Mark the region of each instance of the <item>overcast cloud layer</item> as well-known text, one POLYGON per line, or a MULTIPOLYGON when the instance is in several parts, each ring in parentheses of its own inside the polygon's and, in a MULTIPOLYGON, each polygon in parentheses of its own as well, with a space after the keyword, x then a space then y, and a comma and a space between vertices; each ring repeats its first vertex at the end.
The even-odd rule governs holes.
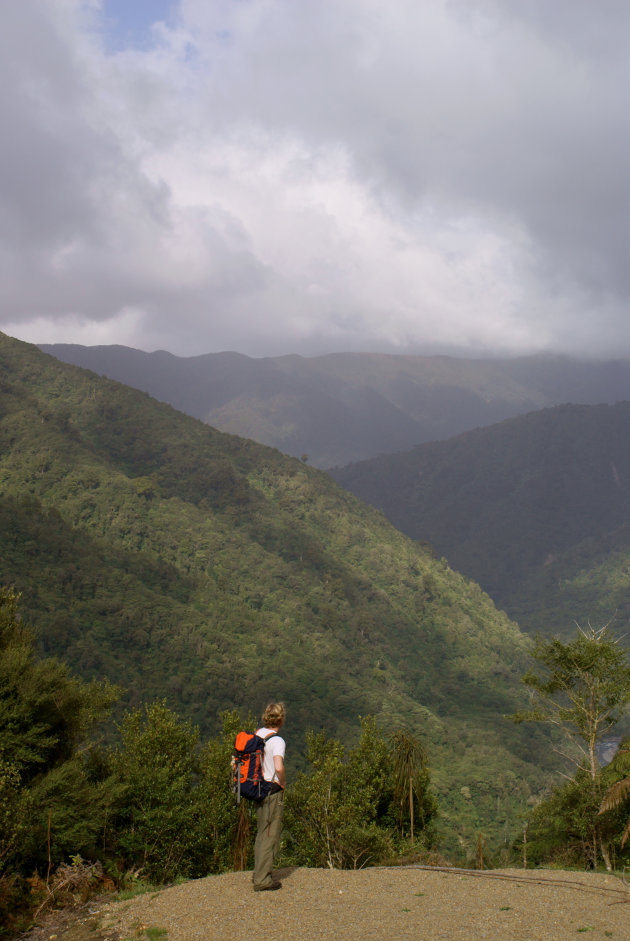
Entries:
POLYGON ((254 355, 355 350, 525 353, 544 351, 630 356, 630 131, 630 4, 625 0, 190 0, 152 4, 163 16, 135 46, 124 46, 125 23, 112 33, 112 7, 87 0, 7 0, 0 4, 0 103, 4 144, 0 150, 0 330, 34 342, 121 343, 149 350, 163 348, 182 355, 230 349, 254 355))

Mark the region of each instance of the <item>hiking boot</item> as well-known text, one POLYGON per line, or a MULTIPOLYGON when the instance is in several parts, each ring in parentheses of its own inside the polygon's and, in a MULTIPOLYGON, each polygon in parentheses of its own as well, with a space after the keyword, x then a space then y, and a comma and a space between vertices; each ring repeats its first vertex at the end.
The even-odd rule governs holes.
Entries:
POLYGON ((271 891, 279 889, 282 887, 282 883, 278 881, 279 882, 273 882, 267 885, 259 886, 254 886, 254 892, 267 891, 271 891))

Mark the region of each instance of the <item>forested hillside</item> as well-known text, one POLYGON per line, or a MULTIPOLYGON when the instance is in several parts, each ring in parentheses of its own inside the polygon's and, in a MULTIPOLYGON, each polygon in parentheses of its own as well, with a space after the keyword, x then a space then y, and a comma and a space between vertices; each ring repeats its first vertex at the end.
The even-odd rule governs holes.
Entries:
POLYGON ((140 389, 213 426, 276 447, 293 456, 307 455, 310 464, 326 468, 409 448, 423 442, 445 439, 461 432, 541 408, 570 402, 595 404, 630 399, 630 362, 584 362, 564 357, 525 357, 513 359, 469 359, 440 356, 416 356, 355 353, 311 357, 285 356, 257 359, 230 352, 182 358, 163 351, 148 353, 120 346, 89 347, 62 344, 41 347, 64 361, 87 368, 140 389))
POLYGON ((223 709, 259 710, 268 696, 287 701, 293 760, 303 748, 306 728, 321 729, 346 741, 357 733, 357 715, 373 714, 382 726, 409 728, 426 742, 446 825, 470 837, 478 828, 507 837, 518 811, 552 760, 542 734, 511 725, 503 718, 523 700, 519 680, 526 665, 528 642, 478 587, 396 530, 381 515, 338 487, 327 475, 266 447, 218 432, 137 391, 60 362, 32 347, 0 335, 0 564, 3 581, 22 592, 21 611, 39 627, 42 651, 61 656, 86 679, 108 677, 125 687, 127 705, 160 696, 207 732, 217 731, 223 709))
POLYGON ((613 619, 621 632, 630 617, 628 574, 630 563, 630 402, 612 406, 563 406, 526 415, 455 437, 448 441, 421 445, 413 450, 352 465, 332 472, 336 479, 350 490, 383 511, 394 524, 413 538, 428 541, 457 569, 478 581, 496 602, 530 632, 569 634, 577 622, 603 624, 613 619))

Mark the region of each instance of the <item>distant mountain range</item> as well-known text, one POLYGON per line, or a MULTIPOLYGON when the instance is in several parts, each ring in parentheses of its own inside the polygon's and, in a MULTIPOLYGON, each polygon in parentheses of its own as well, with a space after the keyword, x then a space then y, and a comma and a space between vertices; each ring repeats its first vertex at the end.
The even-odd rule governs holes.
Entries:
POLYGON ((566 634, 574 632, 576 622, 600 625, 612 619, 623 634, 630 621, 630 402, 610 406, 563 406, 531 413, 445 440, 421 445, 409 451, 360 462, 331 472, 337 481, 370 504, 381 509, 395 526, 415 539, 427 541, 457 569, 475 580, 527 631, 566 634))
POLYGON ((541 788, 554 759, 542 729, 514 725, 504 719, 525 700, 520 678, 528 664, 529 641, 477 586, 398 531, 378 513, 342 489, 326 474, 275 450, 214 430, 139 391, 60 362, 34 347, 0 335, 0 569, 2 581, 22 591, 21 609, 39 630, 41 651, 61 657, 85 678, 107 677, 123 685, 128 706, 160 696, 208 732, 216 732, 224 709, 258 712, 269 696, 287 701, 294 763, 298 762, 306 728, 320 729, 349 743, 358 732, 357 716, 372 714, 387 728, 407 727, 427 743, 446 830, 462 845, 473 844, 479 831, 490 837, 510 832, 529 795, 541 788))
POLYGON ((63 361, 86 368, 141 390, 221 430, 254 439, 323 469, 409 448, 433 440, 443 440, 470 429, 487 426, 516 415, 559 404, 612 404, 630 398, 630 361, 606 362, 584 362, 561 357, 471 360, 439 356, 432 357, 368 354, 334 354, 309 358, 294 356, 254 359, 233 352, 183 358, 164 352, 146 353, 120 346, 91 347, 57 344, 40 347, 63 361))
POLYGON ((412 538, 429 543, 455 567, 476 581, 526 630, 568 634, 580 619, 624 622, 630 615, 624 572, 630 552, 626 414, 630 395, 630 362, 584 362, 561 357, 533 357, 509 360, 480 360, 343 353, 309 359, 293 356, 257 360, 229 352, 181 359, 165 352, 149 354, 122 347, 54 346, 45 348, 57 356, 141 388, 210 423, 275 446, 330 470, 336 481, 384 512, 392 523, 412 538))

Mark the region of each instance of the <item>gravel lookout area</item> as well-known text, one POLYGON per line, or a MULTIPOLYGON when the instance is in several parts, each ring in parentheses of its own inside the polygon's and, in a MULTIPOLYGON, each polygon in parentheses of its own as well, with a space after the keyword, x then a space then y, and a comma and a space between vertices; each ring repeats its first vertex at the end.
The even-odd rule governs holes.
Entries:
POLYGON ((309 941, 335 941, 373 939, 409 939, 420 941, 492 939, 496 941, 562 941, 584 935, 594 939, 612 938, 621 941, 630 940, 630 887, 613 875, 542 870, 496 870, 484 872, 409 867, 368 869, 357 871, 286 869, 277 873, 283 885, 280 891, 253 893, 250 872, 232 873, 188 882, 121 902, 107 901, 99 907, 100 931, 91 937, 102 939, 160 938, 166 941, 309 941))

